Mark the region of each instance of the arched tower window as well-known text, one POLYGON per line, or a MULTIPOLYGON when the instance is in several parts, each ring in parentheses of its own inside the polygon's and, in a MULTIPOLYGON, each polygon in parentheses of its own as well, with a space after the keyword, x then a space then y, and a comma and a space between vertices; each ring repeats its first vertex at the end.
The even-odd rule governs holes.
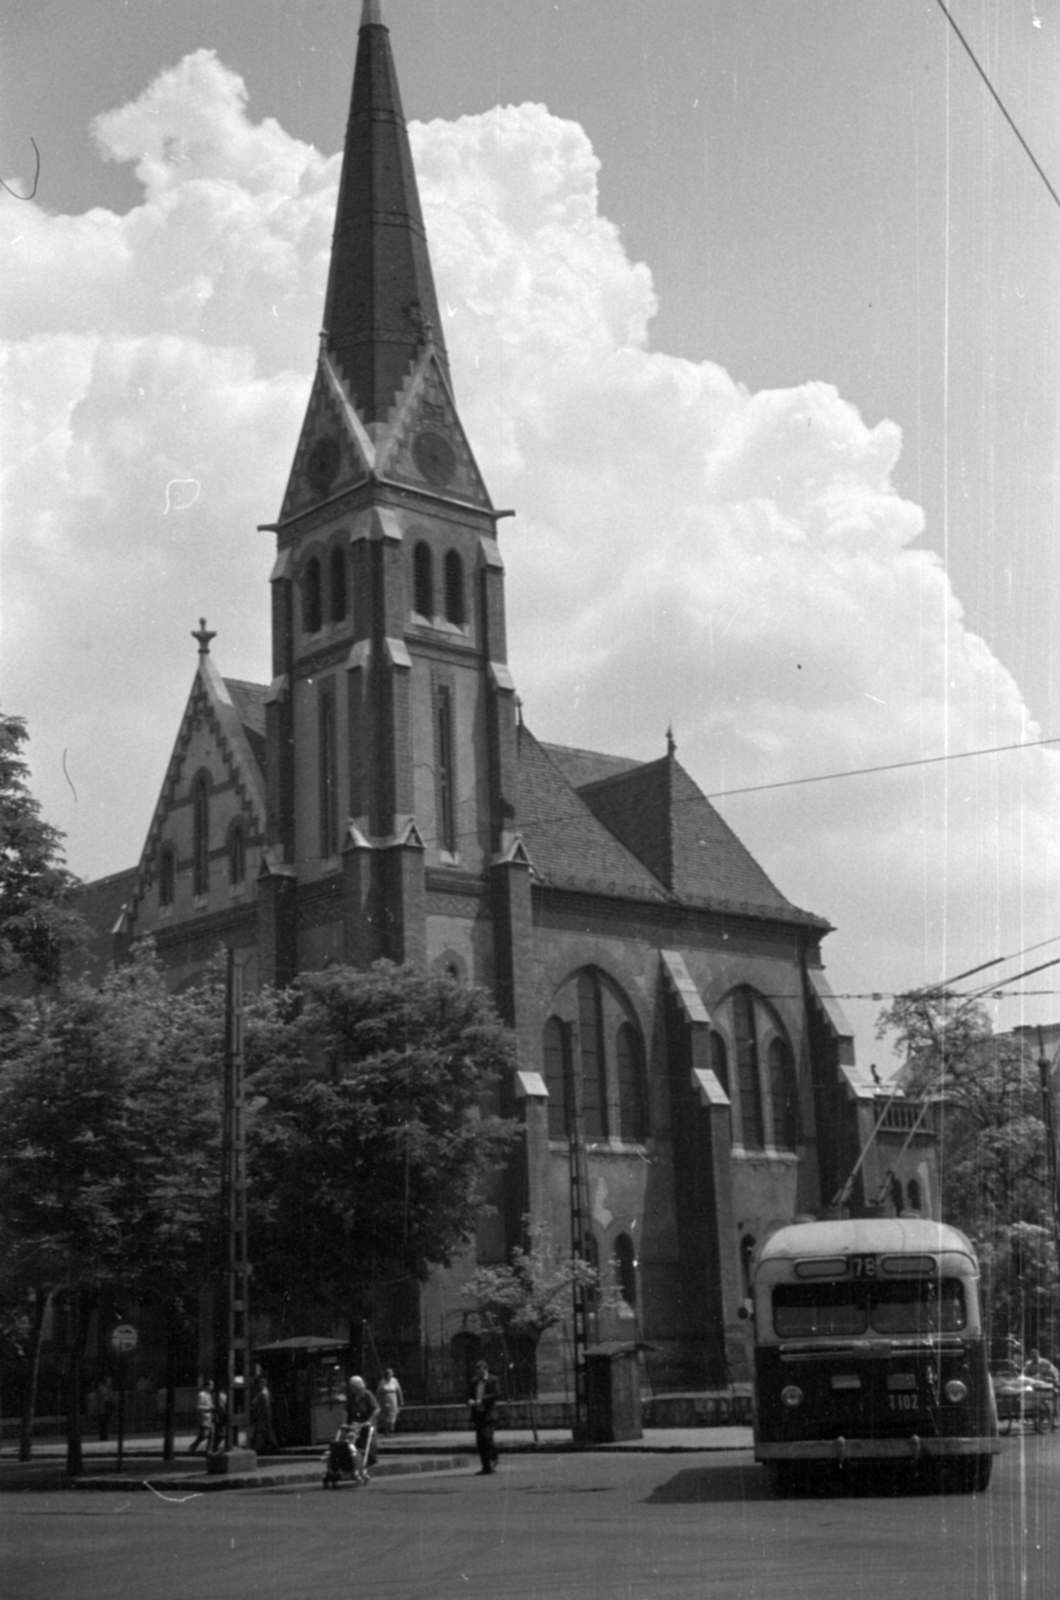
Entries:
POLYGON ((335 855, 338 848, 337 796, 338 786, 338 758, 336 734, 336 710, 334 685, 328 680, 321 688, 318 706, 318 759, 320 856, 327 859, 335 855))
POLYGON ((568 1104, 571 1084, 577 1087, 582 1135, 591 1142, 615 1137, 631 1142, 642 1142, 648 1133, 649 1103, 644 1039, 632 1007, 620 988, 598 969, 587 967, 571 975, 556 994, 543 1037, 545 1075, 550 1097, 550 1137, 563 1138, 568 1132, 567 1122, 573 1108, 568 1104))
POLYGON ((618 1027, 615 1042, 616 1066, 618 1083, 619 1135, 622 1139, 639 1142, 645 1137, 645 1092, 643 1051, 639 1031, 627 1020, 618 1027))
POLYGON ((302 586, 303 626, 305 633, 312 634, 319 632, 322 626, 322 591, 320 562, 316 557, 312 557, 307 564, 304 572, 302 586))
POLYGON ((193 828, 193 860, 192 865, 193 893, 195 897, 205 896, 209 889, 209 780, 206 774, 199 774, 194 781, 192 793, 193 828))
POLYGON ((582 1106, 584 1135, 590 1139, 602 1139, 608 1137, 607 1091, 600 1011, 599 983, 595 973, 586 971, 578 975, 577 990, 579 1031, 582 1077, 582 1106))
POLYGON ((458 552, 450 549, 446 554, 444 563, 445 609, 447 621, 459 627, 463 627, 466 620, 464 574, 463 562, 458 552))
POLYGON ((434 613, 434 592, 433 559, 431 550, 427 542, 421 541, 415 547, 413 554, 413 576, 414 610, 423 617, 432 618, 434 613))
POLYGON ((713 1031, 710 1035, 710 1049, 711 1067, 724 1091, 729 1094, 729 1075, 727 1049, 725 1041, 721 1034, 713 1031))
POLYGON ((769 1045, 768 1060, 770 1091, 773 1120, 774 1144, 777 1149, 794 1150, 798 1142, 798 1106, 796 1073, 791 1050, 785 1039, 774 1038, 769 1045))
POLYGON ((435 760, 437 833, 439 849, 454 857, 457 851, 456 797, 454 703, 453 685, 449 682, 436 682, 434 694, 435 729, 435 760))
POLYGON ((236 820, 230 829, 228 841, 228 875, 230 885, 235 886, 245 882, 246 874, 246 845, 244 828, 241 820, 236 820))
POLYGON ((746 988, 740 988, 733 994, 733 1013, 736 1055, 736 1066, 742 1130, 742 1142, 746 1148, 762 1148, 765 1142, 763 1110, 754 1002, 752 992, 746 988))
POLYGON ((159 903, 162 908, 171 908, 175 901, 175 881, 176 873, 175 854, 172 846, 167 845, 162 848, 159 860, 159 903))
POLYGON ((615 1240, 614 1258, 619 1289, 623 1299, 630 1308, 636 1308, 637 1299, 636 1268, 633 1241, 628 1234, 620 1233, 615 1240))
POLYGON ((331 551, 329 561, 330 616, 333 623, 340 623, 346 620, 348 606, 347 583, 347 561, 346 552, 342 545, 335 545, 331 551))
POLYGON ((567 1135, 567 1056, 568 1046, 566 1030, 558 1018, 553 1016, 546 1021, 543 1036, 543 1055, 544 1077, 549 1096, 548 1103, 548 1130, 550 1139, 564 1139, 567 1135))

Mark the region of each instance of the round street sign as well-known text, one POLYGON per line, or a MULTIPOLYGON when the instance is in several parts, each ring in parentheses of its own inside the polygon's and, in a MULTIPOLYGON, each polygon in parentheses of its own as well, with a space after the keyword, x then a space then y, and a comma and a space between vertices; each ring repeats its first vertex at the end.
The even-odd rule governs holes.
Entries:
POLYGON ((138 1342, 138 1331, 132 1324, 122 1323, 114 1327, 110 1335, 111 1348, 118 1354, 129 1354, 137 1348, 138 1342))

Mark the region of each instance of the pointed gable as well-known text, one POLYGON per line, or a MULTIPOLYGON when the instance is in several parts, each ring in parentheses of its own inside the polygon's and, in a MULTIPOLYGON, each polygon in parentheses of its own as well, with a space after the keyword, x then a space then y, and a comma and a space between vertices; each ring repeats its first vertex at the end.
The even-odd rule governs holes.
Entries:
POLYGON ((425 352, 398 402, 387 430, 378 437, 377 472, 380 477, 417 488, 443 492, 446 498, 489 509, 492 504, 456 409, 454 400, 435 350, 425 352))
POLYGON ((200 652, 197 669, 141 857, 132 916, 156 882, 161 845, 168 840, 176 845, 178 872, 188 853, 180 837, 186 830, 171 827, 174 812, 187 802, 187 788, 198 765, 208 765, 213 789, 223 789, 232 796, 227 808, 244 821, 249 841, 259 844, 264 837, 266 815, 264 757, 265 686, 222 678, 208 652, 200 652))
POLYGON ((332 362, 325 353, 320 359, 282 506, 281 522, 364 481, 374 463, 374 452, 365 430, 358 419, 332 362))

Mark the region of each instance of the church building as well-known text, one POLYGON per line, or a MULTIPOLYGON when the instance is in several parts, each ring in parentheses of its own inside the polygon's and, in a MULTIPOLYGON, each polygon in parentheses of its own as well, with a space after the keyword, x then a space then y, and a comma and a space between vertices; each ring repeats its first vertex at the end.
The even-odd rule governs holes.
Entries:
MULTIPOLYGON (((119 947, 150 934, 178 986, 192 981, 223 943, 238 950, 249 985, 281 984, 331 963, 413 962, 486 987, 518 1041, 518 1068, 503 1089, 502 1109, 525 1124, 525 1138, 479 1231, 477 1260, 498 1261, 539 1221, 562 1243, 571 1239, 570 1085, 577 1087, 592 1254, 612 1266, 622 1305, 606 1332, 641 1339, 659 1385, 723 1383, 749 1374, 747 1324, 740 1319, 750 1250, 771 1226, 827 1207, 866 1145, 883 1101, 870 1075, 855 1066, 850 1031, 824 977, 821 949, 828 921, 787 901, 681 766, 672 738, 650 763, 542 741, 525 725, 507 659, 502 524, 459 416, 389 37, 378 0, 364 0, 319 351, 308 406, 274 531, 271 668, 267 685, 223 678, 201 622, 196 671, 162 792, 116 928, 119 947)), ((894 1165, 891 1206, 938 1213, 929 1134, 907 1140, 893 1106, 850 1202, 866 1208, 894 1165)), ((467 1332, 460 1268, 435 1274, 387 1332, 388 1350, 446 1346, 467 1332)))

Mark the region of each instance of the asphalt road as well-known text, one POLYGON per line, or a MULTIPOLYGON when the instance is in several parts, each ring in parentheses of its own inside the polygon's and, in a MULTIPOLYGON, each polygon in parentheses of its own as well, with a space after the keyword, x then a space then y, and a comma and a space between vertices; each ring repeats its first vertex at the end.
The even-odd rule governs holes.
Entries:
POLYGON ((9 1494, 0 1499, 0 1588, 5 1600, 186 1600, 479 1600, 654 1600, 654 1596, 753 1600, 1056 1600, 1060 1595, 1060 1436, 1008 1439, 985 1495, 848 1491, 822 1498, 776 1501, 747 1452, 673 1455, 572 1454, 510 1456, 489 1482, 468 1472, 378 1480, 365 1490, 298 1488, 230 1492, 169 1501, 148 1490, 127 1495, 82 1492, 9 1494))

